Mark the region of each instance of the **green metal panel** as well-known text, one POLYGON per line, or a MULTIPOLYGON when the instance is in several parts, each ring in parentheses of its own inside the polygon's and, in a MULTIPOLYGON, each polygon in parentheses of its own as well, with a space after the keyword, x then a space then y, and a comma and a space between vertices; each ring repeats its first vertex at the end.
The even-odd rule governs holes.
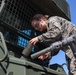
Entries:
POLYGON ((49 14, 47 15, 54 16, 55 15, 63 17, 69 20, 70 20, 70 15, 69 6, 67 2, 65 1, 67 0, 31 0, 31 1, 36 7, 37 5, 37 9, 38 8, 45 14, 49 14))
POLYGON ((53 0, 55 3, 66 16, 70 19, 71 19, 70 14, 70 8, 68 3, 64 0, 53 0))
POLYGON ((66 74, 62 68, 62 67, 57 66, 59 67, 56 69, 57 70, 47 68, 31 62, 30 61, 17 58, 15 58, 10 56, 9 61, 5 62, 8 64, 7 69, 7 75, 11 74, 9 73, 14 73, 11 75, 55 75, 53 74, 58 75, 66 75, 66 74))

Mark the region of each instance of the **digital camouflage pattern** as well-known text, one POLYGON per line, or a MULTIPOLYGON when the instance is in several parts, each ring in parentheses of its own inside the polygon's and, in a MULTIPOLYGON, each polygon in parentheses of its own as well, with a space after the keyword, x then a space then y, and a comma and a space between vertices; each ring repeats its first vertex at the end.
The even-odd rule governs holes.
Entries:
MULTIPOLYGON (((43 35, 38 36, 39 41, 42 42, 49 42, 48 45, 50 43, 51 46, 51 42, 52 43, 57 41, 68 37, 76 32, 76 26, 69 21, 61 17, 56 16, 52 16, 54 17, 51 17, 46 21, 47 25, 47 32, 42 34, 43 35)), ((67 64, 70 65, 70 69, 71 73, 73 73, 74 75, 75 69, 75 68, 73 64, 74 59, 75 59, 73 55, 73 53, 70 47, 71 46, 66 46, 68 47, 65 47, 62 49, 65 53, 68 58, 71 60, 69 61, 68 59, 67 61, 72 64, 67 64)), ((49 55, 51 54, 49 53, 48 53, 49 55)), ((69 66, 68 65, 68 67, 69 67, 69 66)))
POLYGON ((47 32, 39 36, 38 37, 41 42, 44 41, 48 41, 53 42, 57 40, 59 35, 60 38, 62 35, 62 39, 66 38, 71 35, 72 31, 76 31, 76 26, 67 20, 61 17, 55 16, 50 18, 46 21, 47 23, 47 32), (57 37, 57 38, 56 39, 56 37, 57 37))

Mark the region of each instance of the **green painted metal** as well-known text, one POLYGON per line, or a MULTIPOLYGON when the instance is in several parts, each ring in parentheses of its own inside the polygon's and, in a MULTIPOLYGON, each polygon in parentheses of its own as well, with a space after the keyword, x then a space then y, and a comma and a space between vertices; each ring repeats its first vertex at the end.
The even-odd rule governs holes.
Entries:
MULTIPOLYGON (((3 75, 1 74, 6 75, 66 75, 66 74, 63 68, 61 68, 63 67, 57 64, 51 65, 50 68, 43 66, 41 66, 28 60, 29 59, 25 59, 22 55, 20 58, 15 57, 17 56, 11 55, 10 55, 8 51, 8 56, 5 60, 1 61, 0 62, 0 75, 3 75)), ((5 40, 3 38, 0 38, 1 39, 0 42, 0 47, 4 49, 6 45, 6 43, 4 47, 4 44, 2 44, 2 39, 5 43, 5 40)), ((3 57, 4 56, 4 52, 3 54, 1 48, 0 51, 0 57, 3 57)), ((0 36, 2 37, 2 35, 0 36)))
POLYGON ((60 65, 56 65, 58 64, 52 66, 53 68, 53 66, 58 68, 54 70, 54 67, 53 69, 45 67, 39 65, 34 63, 27 60, 25 60, 13 57, 11 57, 8 59, 10 60, 5 62, 9 64, 7 67, 7 75, 11 72, 14 74, 12 75, 55 75, 53 74, 58 75, 66 75, 65 71, 63 69, 60 65))

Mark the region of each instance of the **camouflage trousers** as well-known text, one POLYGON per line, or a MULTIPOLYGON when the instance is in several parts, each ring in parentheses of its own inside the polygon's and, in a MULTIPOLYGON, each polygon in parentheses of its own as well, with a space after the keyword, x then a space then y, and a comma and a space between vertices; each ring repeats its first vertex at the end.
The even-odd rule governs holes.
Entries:
POLYGON ((74 62, 76 59, 75 59, 72 51, 70 47, 69 49, 65 51, 67 63, 68 68, 69 72, 69 75, 76 75, 76 69, 74 65, 74 62))
MULTIPOLYGON (((72 51, 69 45, 67 48, 67 46, 61 49, 65 52, 67 64, 68 70, 68 75, 76 75, 76 69, 74 65, 75 64, 73 64, 75 59, 72 51)), ((52 58, 51 56, 50 59, 52 58)))
MULTIPOLYGON (((65 52, 66 56, 67 64, 69 72, 69 75, 76 75, 76 69, 74 63, 75 59, 76 60, 73 54, 73 52, 70 47, 69 45, 68 50, 67 48, 65 52), (68 59, 67 60, 67 58, 68 58, 68 59)), ((76 26, 74 26, 72 31, 71 34, 71 35, 74 34, 72 35, 76 34, 76 26)))

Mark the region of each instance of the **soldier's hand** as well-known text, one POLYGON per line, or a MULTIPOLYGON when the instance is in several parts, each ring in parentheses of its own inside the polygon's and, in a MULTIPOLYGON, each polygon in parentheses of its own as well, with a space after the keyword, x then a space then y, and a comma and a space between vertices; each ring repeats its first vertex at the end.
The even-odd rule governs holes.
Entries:
POLYGON ((43 60, 49 57, 50 56, 46 53, 47 54, 44 54, 38 57, 38 59, 43 60))
POLYGON ((34 45, 39 41, 38 38, 39 37, 36 37, 32 39, 29 41, 32 45, 34 45))

